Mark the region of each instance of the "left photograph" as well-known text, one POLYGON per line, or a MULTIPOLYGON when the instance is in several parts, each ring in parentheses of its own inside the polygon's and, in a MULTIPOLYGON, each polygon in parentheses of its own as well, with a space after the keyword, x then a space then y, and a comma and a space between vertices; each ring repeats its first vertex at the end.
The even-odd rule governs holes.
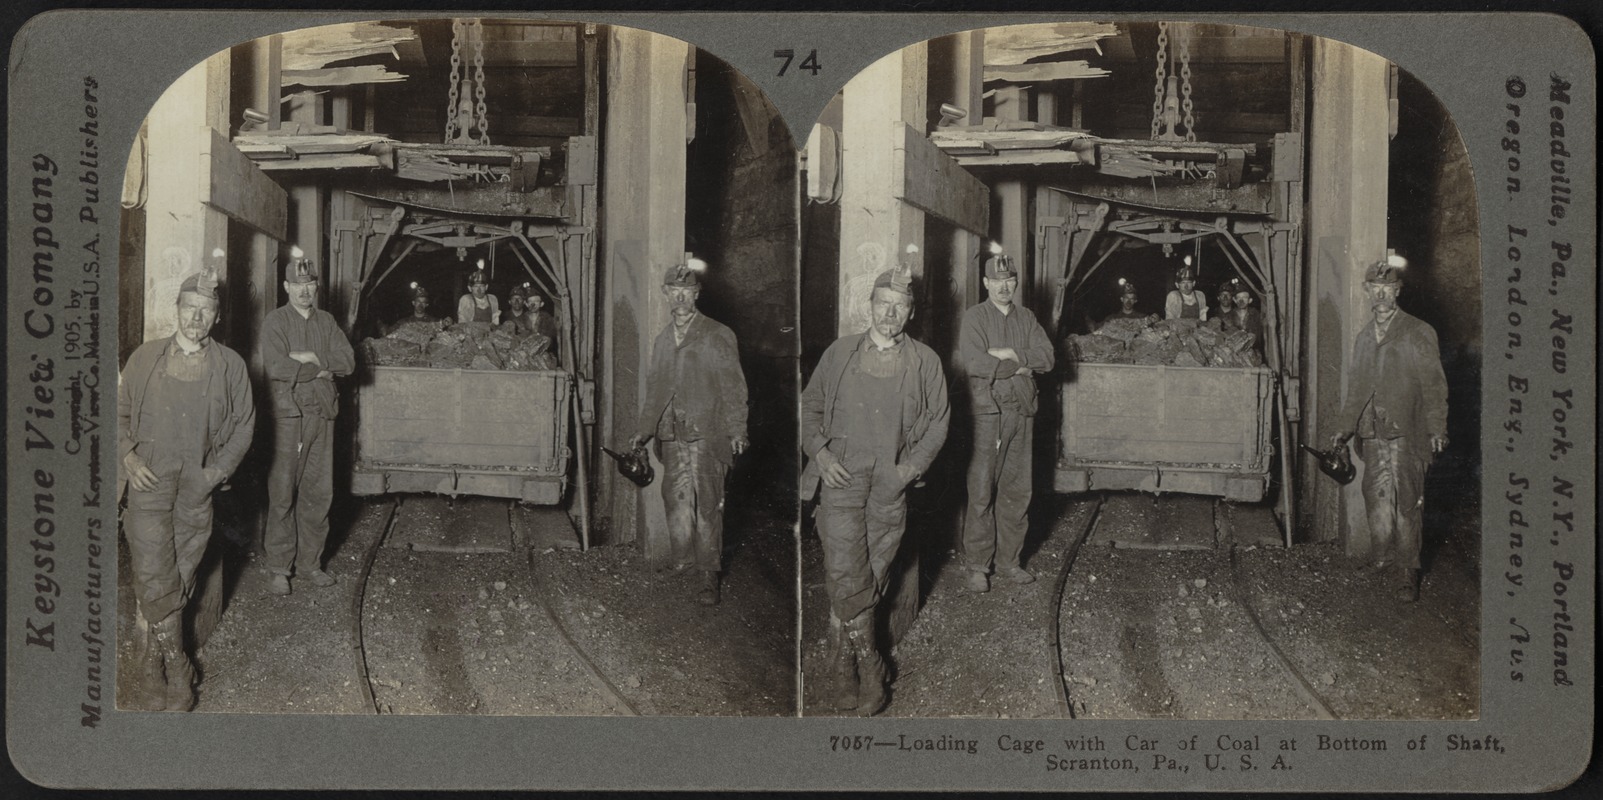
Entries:
POLYGON ((125 710, 248 713, 519 715, 792 715, 797 713, 797 177, 795 144, 774 106, 738 71, 683 41, 639 30, 580 22, 443 18, 363 22, 287 31, 220 51, 177 78, 148 113, 130 156, 122 194, 119 312, 118 453, 120 465, 118 707, 125 710))

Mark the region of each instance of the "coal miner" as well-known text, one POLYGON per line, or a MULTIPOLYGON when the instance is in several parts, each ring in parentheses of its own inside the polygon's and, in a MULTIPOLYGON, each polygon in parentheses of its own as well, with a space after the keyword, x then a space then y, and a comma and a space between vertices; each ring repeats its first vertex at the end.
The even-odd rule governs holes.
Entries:
POLYGON ((457 319, 458 323, 482 322, 497 326, 500 322, 501 312, 497 298, 488 293, 489 279, 482 267, 482 263, 469 275, 469 292, 461 297, 458 302, 457 319))
POLYGON ((252 440, 256 416, 245 364, 237 353, 209 337, 220 310, 216 275, 209 269, 183 280, 177 298, 177 331, 171 336, 144 343, 130 355, 118 382, 119 449, 128 496, 123 531, 128 544, 138 609, 149 625, 150 641, 144 661, 146 687, 164 687, 161 703, 165 710, 189 711, 194 705, 194 671, 184 643, 183 612, 195 586, 195 573, 212 532, 212 492, 239 466, 252 440))
POLYGON ((734 458, 747 448, 747 388, 740 364, 736 338, 729 328, 701 314, 696 307, 706 262, 692 258, 666 271, 661 289, 669 304, 670 322, 655 339, 647 375, 646 391, 631 447, 639 447, 655 437, 664 472, 661 487, 667 517, 672 559, 675 567, 693 566, 703 574, 699 600, 705 606, 719 603, 725 480, 734 458))
POLYGON ((1192 268, 1190 256, 1186 256, 1182 267, 1176 271, 1174 282, 1175 288, 1167 294, 1165 305, 1165 319, 1193 319, 1203 322, 1209 317, 1205 294, 1196 289, 1196 271, 1192 268))
POLYGON ((968 380, 974 429, 973 450, 967 477, 967 504, 963 524, 962 544, 965 572, 961 590, 968 593, 986 593, 993 561, 997 577, 1025 585, 1036 579, 1019 564, 1032 492, 1033 419, 1038 407, 1035 376, 1053 369, 1054 353, 1050 340, 1031 312, 1014 304, 1020 276, 1011 258, 997 251, 985 263, 984 285, 989 297, 963 313, 956 363, 968 380))
POLYGON ((508 295, 508 312, 505 319, 512 324, 514 335, 521 336, 536 334, 547 337, 553 344, 553 350, 557 341, 557 326, 554 318, 550 313, 543 310, 545 302, 543 296, 536 292, 532 291, 529 283, 525 282, 513 286, 508 295))
POLYGON ((434 325, 439 325, 442 321, 428 313, 430 298, 427 288, 419 283, 413 282, 407 287, 413 314, 401 318, 389 326, 389 330, 394 330, 408 323, 416 323, 434 325))
POLYGON ((1396 598, 1404 603, 1418 600, 1424 475, 1431 459, 1447 447, 1447 388, 1434 328, 1397 307, 1406 260, 1392 254, 1367 269, 1364 287, 1374 318, 1357 334, 1342 412, 1331 440, 1336 449, 1356 435, 1365 470, 1362 487, 1378 570, 1395 564, 1398 571, 1396 598))
POLYGON ((1157 316, 1153 314, 1145 314, 1136 310, 1138 302, 1138 295, 1137 290, 1133 283, 1120 277, 1118 285, 1120 308, 1103 320, 1103 324, 1115 320, 1144 320, 1153 322, 1157 321, 1157 316))
POLYGON ((354 350, 331 314, 316 307, 319 273, 309 259, 296 257, 288 264, 283 285, 289 301, 263 318, 259 350, 268 379, 275 426, 274 453, 268 481, 269 505, 264 542, 271 594, 289 595, 291 576, 303 577, 319 588, 333 585, 337 579, 322 569, 322 555, 329 528, 329 510, 332 496, 334 420, 339 409, 335 378, 349 375, 355 367, 354 350))
POLYGON ((886 668, 878 647, 876 611, 905 529, 907 488, 927 471, 945 440, 950 420, 946 380, 940 360, 931 349, 903 332, 914 310, 910 266, 902 265, 877 276, 870 295, 871 325, 866 332, 839 338, 826 349, 801 396, 801 445, 810 459, 800 479, 802 501, 818 496, 817 527, 823 546, 831 628, 831 669, 837 687, 835 707, 867 716, 877 713, 886 702, 886 668))

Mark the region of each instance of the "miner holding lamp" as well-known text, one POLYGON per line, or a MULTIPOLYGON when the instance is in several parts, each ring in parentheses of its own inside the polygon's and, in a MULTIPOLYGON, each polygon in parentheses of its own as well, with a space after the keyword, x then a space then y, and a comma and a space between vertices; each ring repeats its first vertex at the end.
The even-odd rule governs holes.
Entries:
POLYGON ((1365 470, 1362 486, 1368 524, 1376 550, 1374 566, 1379 570, 1395 564, 1399 571, 1396 599, 1407 603, 1418 600, 1424 476, 1431 459, 1447 447, 1447 388, 1434 328, 1397 307, 1407 261, 1393 254, 1366 269, 1364 287, 1374 318, 1357 333, 1344 403, 1330 442, 1337 449, 1356 435, 1365 470))
POLYGON ((747 449, 747 387, 740 364, 736 335, 727 327, 701 314, 696 306, 706 265, 701 259, 687 258, 686 263, 668 268, 661 289, 669 304, 670 322, 654 341, 636 433, 629 445, 637 449, 655 437, 664 471, 661 490, 667 517, 671 554, 675 567, 694 566, 703 573, 699 602, 710 606, 719 603, 725 479, 735 457, 747 449))
POLYGON ((183 617, 212 528, 212 493, 240 464, 254 436, 255 410, 244 360, 232 350, 209 338, 219 310, 218 280, 210 267, 183 280, 177 297, 177 330, 173 335, 141 344, 129 357, 118 382, 118 441, 127 493, 124 534, 128 543, 138 610, 150 626, 143 667, 147 687, 165 687, 158 708, 186 712, 194 706, 194 671, 184 642, 183 617))
POLYGON ((826 586, 830 601, 830 657, 837 709, 866 716, 877 713, 886 703, 886 667, 878 648, 876 613, 906 526, 906 489, 928 470, 946 437, 950 420, 946 381, 941 361, 930 348, 906 335, 904 329, 913 312, 912 270, 906 263, 878 275, 870 294, 870 327, 866 332, 839 338, 827 348, 802 393, 800 443, 809 460, 800 481, 803 502, 818 494, 817 529, 823 546, 826 586))

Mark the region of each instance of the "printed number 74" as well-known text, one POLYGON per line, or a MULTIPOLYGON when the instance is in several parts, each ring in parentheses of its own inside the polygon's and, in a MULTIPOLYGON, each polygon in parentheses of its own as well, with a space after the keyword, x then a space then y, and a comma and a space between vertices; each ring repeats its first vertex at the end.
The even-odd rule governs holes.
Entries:
MULTIPOLYGON (((812 48, 797 67, 801 70, 806 70, 816 76, 822 68, 817 58, 817 50, 812 48)), ((780 49, 773 52, 775 58, 784 59, 778 72, 778 76, 784 76, 795 58, 795 49, 780 49)))

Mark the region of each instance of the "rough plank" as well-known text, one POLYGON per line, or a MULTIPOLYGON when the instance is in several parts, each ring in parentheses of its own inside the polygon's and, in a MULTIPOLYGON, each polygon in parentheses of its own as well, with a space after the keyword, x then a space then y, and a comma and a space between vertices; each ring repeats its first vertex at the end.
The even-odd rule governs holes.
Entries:
POLYGON ((1063 23, 1002 26, 984 29, 984 51, 986 65, 1019 65, 1037 57, 1084 50, 1101 52, 1100 41, 1118 35, 1118 27, 1112 23, 1067 22, 1063 23))
POLYGON ((202 188, 202 202, 257 231, 281 240, 286 237, 288 214, 288 197, 286 192, 247 157, 228 142, 225 135, 214 128, 207 127, 206 150, 201 153, 202 171, 206 178, 202 188))
POLYGON ((282 34, 282 66, 285 71, 313 70, 334 62, 374 55, 388 54, 398 59, 397 46, 405 42, 413 42, 417 38, 412 30, 371 22, 360 22, 299 29, 282 34))
POLYGON ((1027 166, 1054 164, 1071 165, 1093 163, 1095 161, 1080 153, 1064 150, 1019 150, 995 155, 963 155, 954 157, 956 162, 961 167, 976 166, 1027 166))
POLYGON ((258 163, 258 168, 266 172, 277 172, 324 169, 347 169, 354 168, 377 169, 385 166, 383 160, 377 156, 361 154, 313 154, 302 158, 265 160, 258 163))
POLYGON ((1004 81, 1018 83, 1034 83, 1059 80, 1085 79, 1106 77, 1112 73, 1108 70, 1098 67, 1091 67, 1086 60, 1016 65, 987 65, 984 72, 984 81, 1004 81))
POLYGON ((900 120, 889 123, 900 132, 899 140, 893 144, 892 181, 898 199, 963 229, 983 236, 988 232, 990 213, 990 192, 988 187, 960 166, 922 134, 900 120))
POLYGON ((353 66, 296 70, 286 69, 281 72, 282 86, 318 87, 397 82, 407 79, 408 75, 389 71, 384 65, 361 65, 353 66))

